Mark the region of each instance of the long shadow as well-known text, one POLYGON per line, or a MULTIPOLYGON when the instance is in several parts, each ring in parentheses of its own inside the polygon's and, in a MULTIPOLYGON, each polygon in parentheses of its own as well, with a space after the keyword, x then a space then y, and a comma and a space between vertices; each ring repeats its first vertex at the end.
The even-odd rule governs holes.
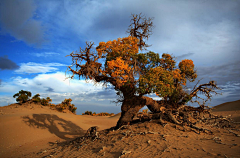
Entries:
POLYGON ((60 138, 63 139, 68 140, 73 137, 70 136, 81 136, 84 134, 84 130, 75 124, 70 121, 68 121, 58 117, 57 115, 45 114, 33 114, 32 117, 26 116, 24 116, 22 117, 24 122, 31 127, 42 128, 40 129, 45 129, 47 128, 50 133, 54 134, 60 138))

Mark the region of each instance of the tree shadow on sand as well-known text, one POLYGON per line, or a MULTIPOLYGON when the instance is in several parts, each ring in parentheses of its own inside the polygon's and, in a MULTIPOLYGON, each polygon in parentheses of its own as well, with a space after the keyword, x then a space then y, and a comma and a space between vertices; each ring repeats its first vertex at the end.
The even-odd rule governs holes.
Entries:
POLYGON ((26 116, 24 116, 22 117, 24 122, 31 127, 42 128, 40 129, 45 129, 47 128, 49 132, 56 135, 57 136, 62 139, 68 140, 74 137, 78 136, 78 137, 84 134, 84 130, 75 124, 70 121, 68 121, 58 117, 57 115, 45 114, 33 114, 32 117, 26 116))

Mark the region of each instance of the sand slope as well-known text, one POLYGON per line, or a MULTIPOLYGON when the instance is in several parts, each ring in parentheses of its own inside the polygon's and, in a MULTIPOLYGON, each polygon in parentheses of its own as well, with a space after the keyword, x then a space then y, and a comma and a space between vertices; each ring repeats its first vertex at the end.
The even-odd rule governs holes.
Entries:
MULTIPOLYGON (((68 113, 61 113, 39 105, 30 105, 20 106, 15 104, 10 106, 0 107, 0 158, 11 157, 72 157, 148 157, 240 157, 240 136, 239 128, 230 130, 226 129, 210 129, 215 131, 214 135, 204 134, 197 134, 193 132, 184 132, 175 128, 180 128, 170 123, 164 127, 153 122, 146 122, 135 124, 130 127, 116 131, 100 131, 115 126, 120 116, 120 113, 112 117, 98 116, 75 115, 68 113), (87 145, 79 144, 72 146, 64 146, 65 142, 84 135, 87 129, 93 126, 98 126, 101 135, 99 141, 91 142, 87 145), (123 151, 132 152, 123 155, 123 151), (61 143, 56 144, 57 141, 61 143)), ((237 121, 240 119, 240 112, 239 101, 220 105, 213 109, 215 114, 227 115, 237 121)))
POLYGON ((106 117, 94 116, 96 117, 89 116, 73 115, 75 114, 57 112, 57 111, 49 109, 49 107, 45 107, 33 105, 21 106, 16 104, 11 106, 5 107, 0 107, 0 157, 21 157, 27 153, 41 150, 48 147, 51 143, 55 143, 57 141, 63 141, 70 140, 73 138, 81 136, 85 133, 88 128, 95 125, 99 126, 100 130, 108 128, 116 125, 117 119, 111 119, 111 120, 106 117))
POLYGON ((211 109, 215 112, 222 111, 233 111, 240 110, 240 100, 236 100, 238 101, 228 102, 224 103, 214 107, 211 109))
POLYGON ((230 117, 236 122, 240 122, 240 100, 236 100, 238 101, 228 102, 224 103, 219 105, 212 108, 213 113, 217 115, 229 116, 230 117))

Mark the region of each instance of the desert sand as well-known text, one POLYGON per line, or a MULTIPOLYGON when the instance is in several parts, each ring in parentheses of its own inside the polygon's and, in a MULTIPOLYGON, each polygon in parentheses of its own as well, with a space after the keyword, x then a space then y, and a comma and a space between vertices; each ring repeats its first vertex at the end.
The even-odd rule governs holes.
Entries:
MULTIPOLYGON (((230 128, 222 129, 210 127, 206 127, 215 133, 212 134, 204 133, 199 134, 192 131, 183 131, 180 126, 169 123, 165 126, 160 125, 153 121, 137 122, 118 130, 113 130, 120 116, 120 114, 111 117, 105 116, 98 116, 76 115, 69 113, 63 113, 53 110, 48 107, 37 105, 27 105, 21 106, 17 104, 13 104, 5 107, 0 107, 0 158, 11 157, 100 157, 108 157, 112 158, 125 157, 211 157, 240 157, 240 133, 239 124, 237 123, 235 128, 230 128), (93 126, 98 126, 99 138, 94 141, 90 140, 80 141, 88 129, 93 126)), ((223 104, 213 108, 213 113, 219 115, 227 116, 231 118, 236 122, 240 122, 240 100, 223 104)))

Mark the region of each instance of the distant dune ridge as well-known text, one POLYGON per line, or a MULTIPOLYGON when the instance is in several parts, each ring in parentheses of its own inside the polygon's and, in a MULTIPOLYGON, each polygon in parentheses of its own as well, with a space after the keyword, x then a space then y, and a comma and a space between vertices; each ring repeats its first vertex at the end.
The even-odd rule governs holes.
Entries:
MULTIPOLYGON (((76 115, 69 113, 62 113, 45 106, 34 105, 34 104, 21 106, 17 104, 13 104, 5 107, 0 107, 0 158, 11 157, 62 157, 66 158, 69 157, 120 157, 189 157, 240 157, 239 153, 240 149, 240 131, 235 129, 217 129, 211 128, 212 131, 217 131, 212 135, 203 133, 199 134, 192 131, 184 132, 182 127, 170 123, 164 127, 152 121, 139 123, 114 131, 109 129, 115 126, 122 113, 119 113, 113 116, 100 116, 76 115), (89 141, 81 144, 79 139, 79 143, 73 142, 73 146, 67 142, 84 136, 87 130, 93 126, 98 126, 99 138, 93 142, 89 141)), ((224 103, 213 108, 214 114, 231 117, 235 122, 240 122, 240 100, 224 103)))
POLYGON ((113 116, 109 117, 109 119, 113 119, 120 118, 121 114, 121 112, 117 114, 116 114, 113 116))
POLYGON ((240 100, 236 100, 238 101, 227 102, 216 106, 211 109, 216 112, 219 111, 233 111, 240 110, 240 100))

